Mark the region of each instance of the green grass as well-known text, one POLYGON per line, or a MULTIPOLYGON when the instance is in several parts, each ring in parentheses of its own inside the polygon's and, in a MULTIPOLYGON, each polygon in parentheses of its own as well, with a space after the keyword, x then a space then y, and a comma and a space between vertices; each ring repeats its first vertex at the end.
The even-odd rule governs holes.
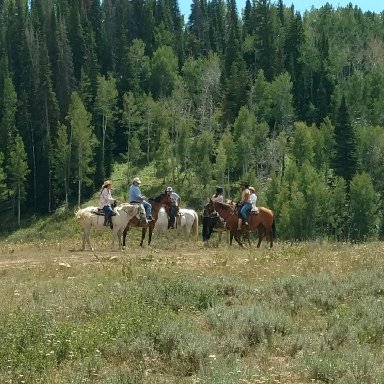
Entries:
POLYGON ((111 253, 100 250, 97 258, 90 253, 68 253, 69 239, 59 245, 49 240, 29 243, 2 243, 0 250, 0 293, 2 300, 0 311, 0 332, 2 339, 0 346, 0 382, 9 383, 198 383, 381 383, 384 379, 384 292, 383 251, 380 243, 357 246, 337 244, 278 244, 273 251, 241 249, 224 245, 212 249, 197 245, 158 240, 157 246, 150 249, 141 249, 134 243, 129 243, 129 253, 111 253), (70 267, 59 268, 59 260, 70 262, 70 267), (111 254, 117 256, 117 262, 110 261, 111 254), (6 263, 19 260, 16 265, 6 263))

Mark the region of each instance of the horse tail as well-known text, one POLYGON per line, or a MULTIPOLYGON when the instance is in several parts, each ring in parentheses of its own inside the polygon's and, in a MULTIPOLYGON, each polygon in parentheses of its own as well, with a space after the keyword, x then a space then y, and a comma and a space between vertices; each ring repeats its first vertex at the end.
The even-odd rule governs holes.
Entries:
POLYGON ((83 219, 88 218, 92 216, 91 212, 88 211, 83 209, 78 209, 75 213, 75 215, 76 219, 80 220, 83 219))
POLYGON ((196 212, 192 213, 194 214, 195 220, 194 220, 192 228, 194 237, 196 238, 194 239, 198 239, 198 216, 196 212))
POLYGON ((275 216, 273 212, 272 230, 272 234, 274 239, 276 238, 276 231, 275 216))

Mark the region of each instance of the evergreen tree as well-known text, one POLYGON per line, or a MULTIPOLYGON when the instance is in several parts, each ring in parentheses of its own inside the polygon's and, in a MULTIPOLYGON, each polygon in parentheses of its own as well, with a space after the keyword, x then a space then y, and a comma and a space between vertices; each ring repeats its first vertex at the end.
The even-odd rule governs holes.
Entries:
MULTIPOLYGON (((72 51, 68 39, 67 27, 65 23, 64 19, 60 19, 58 23, 56 32, 57 38, 57 53, 56 74, 55 85, 60 111, 61 120, 66 116, 68 110, 71 92, 74 90, 75 84, 74 72, 72 56, 72 51)), ((91 3, 97 3, 96 1, 91 3)))
POLYGON ((6 185, 6 177, 4 163, 4 156, 2 152, 0 152, 0 195, 0 201, 3 201, 6 197, 7 190, 6 185))
POLYGON ((345 100, 345 97, 343 97, 337 112, 334 135, 335 135, 335 152, 333 160, 333 167, 336 175, 343 177, 348 182, 352 180, 357 168, 357 147, 355 131, 351 123, 345 100))
POLYGON ((8 74, 4 79, 3 87, 2 92, 2 99, 1 101, 2 109, 0 113, 1 118, 0 123, 0 137, 2 138, 0 142, 0 151, 4 154, 9 154, 9 140, 16 132, 16 121, 17 99, 16 91, 11 78, 8 74))

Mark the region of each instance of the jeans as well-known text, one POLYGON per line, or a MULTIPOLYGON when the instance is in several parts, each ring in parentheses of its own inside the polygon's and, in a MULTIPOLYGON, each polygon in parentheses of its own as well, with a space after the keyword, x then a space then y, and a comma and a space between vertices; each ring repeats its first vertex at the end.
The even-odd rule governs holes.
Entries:
POLYGON ((130 204, 142 204, 144 207, 146 213, 146 217, 152 216, 151 212, 152 208, 152 206, 148 201, 144 201, 144 199, 142 202, 132 201, 130 201, 130 204))
POLYGON ((105 223, 110 222, 112 214, 113 214, 113 210, 110 205, 105 205, 104 207, 103 205, 103 210, 105 214, 105 223))
POLYGON ((152 208, 152 206, 149 202, 145 201, 142 202, 142 203, 145 209, 146 215, 147 217, 152 216, 151 212, 152 208))
POLYGON ((106 205, 103 207, 103 211, 104 211, 106 215, 111 216, 113 212, 113 211, 110 205, 106 205))
POLYGON ((240 214, 244 222, 247 220, 247 215, 248 211, 250 211, 252 207, 252 204, 249 202, 245 202, 242 206, 240 212, 240 214))

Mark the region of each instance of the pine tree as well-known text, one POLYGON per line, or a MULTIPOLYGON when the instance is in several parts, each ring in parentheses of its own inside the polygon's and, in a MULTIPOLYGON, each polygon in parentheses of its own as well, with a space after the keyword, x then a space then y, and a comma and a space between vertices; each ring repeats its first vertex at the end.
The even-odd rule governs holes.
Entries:
POLYGON ((17 99, 16 91, 11 78, 8 74, 4 79, 4 84, 2 92, 2 98, 1 102, 2 108, 0 115, 2 116, 0 122, 0 151, 4 154, 8 154, 9 148, 9 138, 15 134, 16 130, 16 121, 17 99))
POLYGON ((0 152, 0 201, 3 201, 6 197, 7 190, 6 185, 6 177, 4 163, 4 156, 2 152, 0 152))
POLYGON ((343 177, 348 182, 350 182, 356 172, 357 166, 357 147, 355 131, 351 123, 346 104, 345 97, 343 97, 337 112, 334 135, 335 135, 335 152, 333 160, 333 167, 336 175, 343 177))

